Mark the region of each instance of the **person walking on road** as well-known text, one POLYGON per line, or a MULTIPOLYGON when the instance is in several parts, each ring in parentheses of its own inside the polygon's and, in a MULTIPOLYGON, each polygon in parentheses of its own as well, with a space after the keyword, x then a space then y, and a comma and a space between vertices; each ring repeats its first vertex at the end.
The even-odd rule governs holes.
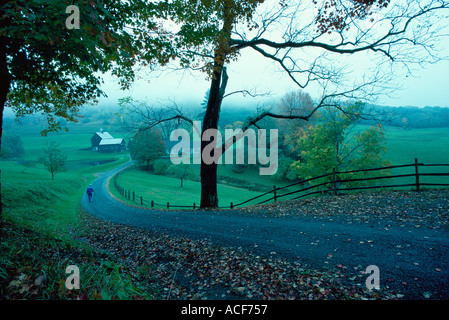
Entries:
POLYGON ((89 202, 91 202, 94 192, 94 188, 93 188, 92 184, 90 184, 87 189, 86 192, 86 193, 88 196, 89 202))

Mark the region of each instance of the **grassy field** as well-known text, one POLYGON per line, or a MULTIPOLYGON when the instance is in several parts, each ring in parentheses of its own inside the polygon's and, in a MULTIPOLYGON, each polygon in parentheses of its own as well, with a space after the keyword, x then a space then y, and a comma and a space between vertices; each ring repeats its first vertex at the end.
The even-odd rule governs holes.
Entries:
POLYGON ((49 172, 40 164, 28 169, 18 163, 18 159, 0 161, 3 216, 5 220, 0 241, 0 299, 129 299, 135 297, 149 299, 153 298, 153 293, 137 287, 129 279, 129 274, 120 261, 86 246, 73 237, 73 231, 84 226, 80 214, 80 200, 88 184, 101 172, 109 170, 129 160, 127 154, 103 154, 80 150, 90 146, 90 138, 99 126, 75 128, 68 133, 51 134, 47 137, 40 137, 39 128, 26 126, 13 133, 20 134, 25 152, 23 159, 36 161, 42 152, 42 146, 46 141, 53 140, 58 142, 62 151, 67 153, 67 171, 56 174, 53 181, 49 172), (79 266, 82 277, 80 290, 66 290, 64 279, 68 276, 64 269, 71 264, 79 266))
MULTIPOLYGON (((394 127, 386 127, 386 144, 388 149, 385 158, 391 161, 393 165, 412 164, 416 157, 420 163, 431 164, 449 163, 449 128, 433 128, 406 130, 394 127)), ((193 165, 198 181, 187 181, 182 189, 178 179, 145 173, 135 168, 127 171, 120 175, 117 181, 119 185, 148 201, 152 200, 165 206, 168 201, 172 204, 192 206, 194 201, 198 205, 200 195, 199 170, 199 165, 193 165)), ((219 165, 218 175, 221 182, 218 186, 219 206, 229 206, 230 202, 239 203, 268 191, 275 185, 280 188, 293 182, 285 180, 280 181, 270 176, 259 176, 257 168, 248 168, 242 173, 233 172, 231 165, 219 165), (226 179, 229 179, 231 186, 226 184, 226 179), (251 186, 250 190, 245 189, 251 186)), ((427 176, 421 178, 420 183, 447 183, 449 177, 441 177, 427 176)), ((415 177, 406 177, 388 180, 388 184, 408 184, 415 183, 415 177)), ((449 172, 448 168, 440 167, 420 167, 420 173, 449 172)), ((391 169, 391 175, 407 174, 414 173, 414 167, 391 169)), ((271 194, 256 200, 261 201, 273 196, 271 194)), ((292 195, 282 199, 292 198, 298 195, 292 195)), ((293 191, 293 187, 283 192, 293 191)), ((114 191, 116 196, 120 197, 117 191, 114 191)), ((254 200, 247 204, 255 204, 254 200)), ((136 202, 141 201, 136 198, 136 202)))
MULTIPOLYGON (((127 161, 129 157, 116 156, 113 162, 98 166, 87 165, 87 159, 81 158, 68 165, 68 171, 55 174, 55 179, 51 181, 51 174, 38 164, 35 168, 30 168, 23 172, 24 167, 12 161, 0 161, 0 166, 2 174, 2 198, 4 213, 6 217, 17 221, 24 225, 46 232, 54 234, 64 234, 77 223, 81 197, 89 183, 95 178, 95 174, 100 171, 105 171, 127 161)), ((95 159, 95 155, 88 158, 95 159)))
POLYGON ((390 160, 395 164, 400 164, 413 163, 414 158, 418 158, 419 162, 426 163, 449 163, 449 128, 432 128, 405 130, 393 127, 388 127, 386 130, 386 140, 388 150, 385 157, 390 160))
MULTIPOLYGON (((407 130, 392 127, 386 129, 386 139, 388 151, 385 156, 388 159, 395 165, 408 164, 414 163, 414 159, 417 158, 419 163, 430 164, 449 164, 449 128, 430 128, 407 130)), ((420 177, 420 183, 448 183, 449 177, 424 176, 426 177, 420 177)), ((442 172, 449 173, 449 167, 419 167, 420 173, 435 173, 442 172)), ((392 174, 401 174, 414 173, 414 166, 407 168, 399 168, 392 170, 392 174)), ((406 177, 404 178, 396 179, 395 183, 407 184, 416 182, 414 177, 406 177)))
MULTIPOLYGON (((198 181, 184 180, 182 188, 180 185, 180 179, 164 176, 150 174, 142 171, 136 167, 134 167, 119 175, 117 179, 118 184, 131 192, 135 192, 136 198, 135 203, 140 203, 140 197, 149 202, 154 201, 156 208, 166 208, 167 201, 173 205, 188 206, 199 205, 200 201, 200 184, 198 181)), ((253 191, 246 189, 220 183, 217 187, 220 196, 219 203, 219 207, 229 207, 231 202, 235 204, 256 196, 261 193, 258 191, 253 191)), ((123 199, 115 188, 110 184, 110 189, 116 197, 123 199)), ((131 200, 127 202, 133 203, 131 200)))
POLYGON ((127 154, 105 154, 82 150, 90 146, 90 139, 95 131, 99 130, 100 126, 94 124, 87 126, 72 125, 69 132, 51 133, 46 138, 39 134, 40 128, 36 126, 20 126, 5 130, 12 134, 20 134, 25 153, 21 159, 4 160, 0 161, 2 191, 2 198, 4 213, 7 218, 15 220, 24 225, 52 234, 64 234, 69 228, 77 223, 80 204, 80 199, 88 184, 95 179, 95 173, 103 172, 129 160, 127 154), (42 146, 50 140, 56 141, 63 153, 67 154, 66 171, 57 173, 54 180, 51 180, 51 175, 39 162, 33 167, 27 169, 18 163, 23 159, 36 161, 42 153, 42 146))

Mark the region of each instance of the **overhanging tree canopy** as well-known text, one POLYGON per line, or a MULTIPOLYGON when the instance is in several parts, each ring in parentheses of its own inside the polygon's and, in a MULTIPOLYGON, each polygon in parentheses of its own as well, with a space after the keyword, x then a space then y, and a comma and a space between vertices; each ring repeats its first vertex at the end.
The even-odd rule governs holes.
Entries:
POLYGON ((65 9, 73 3, 63 0, 0 0, 0 147, 1 143, 3 109, 7 106, 11 107, 18 117, 34 113, 43 113, 47 119, 47 127, 42 130, 43 134, 61 129, 58 117, 75 122, 82 105, 94 101, 104 94, 101 88, 101 74, 109 72, 118 77, 123 88, 127 88, 134 78, 133 66, 139 63, 150 65, 155 63, 164 65, 170 57, 170 47, 165 47, 161 37, 157 36, 158 29, 152 20, 154 4, 139 0, 120 1, 114 0, 80 0, 75 2, 80 14, 80 29, 70 29, 66 27, 66 21, 69 17, 65 9))
POLYGON ((81 106, 105 95, 101 88, 103 73, 110 72, 118 77, 122 87, 126 89, 135 77, 133 66, 139 63, 150 64, 165 64, 168 60, 168 51, 164 49, 161 40, 152 33, 142 33, 142 24, 146 28, 157 30, 156 26, 151 17, 155 6, 140 0, 124 1, 108 0, 104 1, 90 0, 81 0, 76 2, 80 15, 80 29, 70 29, 66 27, 68 1, 12 0, 3 0, 0 5, 0 107, 2 112, 5 105, 12 107, 17 116, 40 112, 47 116, 48 124, 43 133, 62 129, 56 118, 61 117, 71 121, 75 121, 81 106))

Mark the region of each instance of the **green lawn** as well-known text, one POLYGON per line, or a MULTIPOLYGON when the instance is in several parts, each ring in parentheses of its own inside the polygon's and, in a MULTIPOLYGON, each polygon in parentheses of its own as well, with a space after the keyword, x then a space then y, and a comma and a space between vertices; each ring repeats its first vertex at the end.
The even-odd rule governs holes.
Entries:
POLYGON ((126 154, 107 154, 81 150, 90 146, 90 140, 97 127, 73 127, 68 133, 64 132, 50 134, 48 137, 42 137, 39 133, 39 128, 22 126, 19 130, 13 131, 14 134, 20 134, 25 153, 22 159, 0 160, 2 190, 2 199, 5 216, 37 230, 54 234, 62 234, 77 222, 81 196, 90 182, 95 179, 95 173, 106 171, 130 159, 126 154), (52 140, 59 142, 61 151, 67 154, 66 172, 57 173, 54 180, 51 180, 51 175, 39 162, 33 167, 27 169, 18 163, 24 159, 36 161, 42 153, 42 147, 46 141, 52 140))
POLYGON ((98 166, 79 165, 77 170, 72 169, 55 175, 55 179, 51 181, 51 174, 40 165, 22 172, 24 167, 12 161, 0 161, 2 185, 2 201, 5 216, 34 229, 60 235, 66 232, 70 226, 77 225, 80 200, 88 184, 95 179, 95 172, 106 171, 122 163, 128 161, 128 157, 116 157, 114 162, 98 166))
MULTIPOLYGON (((449 164, 449 128, 432 128, 405 130, 404 129, 388 127, 386 130, 386 140, 388 150, 385 157, 394 163, 394 165, 409 164, 414 163, 414 159, 417 158, 419 163, 430 164, 449 164)), ((424 176, 426 177, 420 177, 420 183, 448 183, 449 177, 424 176)), ((424 173, 440 173, 442 172, 449 173, 449 167, 419 167, 419 172, 424 173)), ((398 168, 392 170, 392 174, 405 174, 414 173, 414 167, 398 168)), ((393 182, 402 184, 415 183, 415 177, 398 178, 393 182)))
MULTIPOLYGON (((153 201, 157 204, 155 208, 165 208, 168 201, 171 205, 190 206, 194 204, 199 207, 201 190, 200 181, 184 180, 182 188, 180 185, 180 179, 164 176, 150 174, 142 171, 136 167, 133 167, 120 174, 117 179, 117 183, 122 187, 135 193, 136 197, 135 201, 139 203, 141 195, 144 200, 149 202, 153 201)), ((219 204, 220 207, 229 207, 231 202, 234 204, 242 202, 248 199, 259 195, 261 192, 252 191, 245 189, 223 184, 218 184, 219 204)), ((114 187, 111 178, 110 185, 110 189, 116 197, 123 199, 114 187)))
MULTIPOLYGON (((90 139, 93 133, 100 128, 96 125, 79 125, 71 127, 68 133, 63 132, 51 134, 47 137, 40 136, 38 128, 22 127, 20 131, 25 151, 24 159, 36 160, 42 152, 42 147, 45 141, 54 140, 58 142, 63 152, 67 153, 67 171, 56 175, 55 181, 51 181, 51 175, 39 164, 22 172, 24 168, 15 161, 0 161, 0 168, 2 172, 2 191, 4 199, 11 209, 21 207, 23 212, 19 216, 28 222, 44 221, 53 229, 73 219, 79 207, 79 200, 87 184, 95 178, 94 173, 104 171, 128 160, 124 154, 105 154, 82 150, 90 146, 90 139), (10 199, 15 199, 16 204, 12 204, 10 199), (41 195, 41 200, 37 200, 37 195, 41 195), (42 204, 46 209, 39 208, 42 204), (106 164, 94 166, 102 163, 106 164)), ((415 157, 422 163, 449 163, 449 128, 433 128, 406 130, 398 128, 386 127, 386 141, 388 149, 385 157, 396 165, 412 163, 415 157)), ((137 196, 161 204, 165 207, 167 202, 177 205, 198 205, 200 201, 199 165, 193 166, 198 181, 186 180, 182 189, 179 179, 148 174, 135 169, 130 170, 119 177, 119 184, 135 192, 137 196)), ((218 187, 219 205, 227 208, 231 202, 236 204, 270 190, 275 185, 280 188, 293 182, 285 180, 281 181, 269 176, 260 176, 256 167, 248 168, 242 173, 233 172, 233 165, 220 165, 218 169, 219 183, 218 187)), ((423 177, 421 182, 446 182, 448 177, 423 177)), ((414 168, 394 169, 391 174, 400 174, 413 172, 414 168)), ((444 168, 419 168, 424 172, 441 172, 444 168)), ((394 183, 414 183, 414 177, 402 179, 394 183)), ((106 128, 115 136, 121 136, 112 128, 106 128)), ((269 196, 256 200, 261 202, 269 196)), ((20 211, 22 210, 5 210, 7 212, 20 211)))
MULTIPOLYGON (((80 150, 90 146, 90 138, 97 128, 84 128, 64 133, 53 134, 48 137, 41 137, 35 127, 24 127, 19 132, 26 152, 22 159, 35 160, 41 155, 43 143, 47 140, 55 140, 60 143, 60 147, 68 156, 67 171, 56 174, 55 179, 51 179, 50 173, 40 164, 28 169, 18 163, 18 159, 0 161, 2 202, 4 222, 0 247, 0 295, 7 294, 24 299, 76 299, 80 292, 90 299, 128 299, 138 296, 150 300, 153 295, 130 280, 130 276, 118 259, 87 247, 72 236, 73 229, 87 227, 80 219, 80 200, 88 184, 95 179, 97 174, 111 169, 129 160, 127 154, 103 154, 80 150), (73 263, 80 268, 82 277, 80 290, 70 291, 64 288, 65 268, 73 263), (45 275, 45 285, 30 287, 38 275, 45 275), (95 167, 96 162, 101 163, 105 160, 113 161, 95 167), (22 287, 15 287, 13 283, 20 283, 22 287), (93 132, 81 132, 84 130, 93 132)), ((151 284, 150 291, 154 292, 151 284)))
POLYGON ((395 164, 405 164, 414 162, 414 158, 418 158, 419 162, 426 163, 449 163, 449 128, 430 128, 406 130, 392 127, 386 127, 386 140, 388 150, 385 157, 390 160, 395 164))

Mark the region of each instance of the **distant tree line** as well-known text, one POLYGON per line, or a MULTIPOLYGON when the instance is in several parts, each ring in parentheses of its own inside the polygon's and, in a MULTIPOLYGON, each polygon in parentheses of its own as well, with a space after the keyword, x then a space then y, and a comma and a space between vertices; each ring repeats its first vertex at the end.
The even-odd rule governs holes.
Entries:
MULTIPOLYGON (((390 115, 391 120, 384 125, 393 125, 405 128, 426 128, 449 127, 449 107, 431 107, 429 106, 422 108, 411 106, 400 107, 378 106, 374 109, 376 109, 390 115)), ((366 121, 361 121, 360 124, 372 124, 372 122, 366 121)))
MULTIPOLYGON (((424 107, 408 106, 393 107, 391 106, 371 106, 371 111, 388 116, 388 121, 381 121, 383 126, 396 126, 404 128, 426 128, 449 127, 449 107, 428 106, 424 107)), ((230 104, 229 109, 224 109, 220 117, 219 126, 223 128, 227 125, 232 125, 235 121, 239 121, 253 115, 255 111, 244 108, 237 108, 230 104)), ((361 119, 358 124, 371 125, 375 125, 378 123, 372 120, 365 120, 361 119)))

